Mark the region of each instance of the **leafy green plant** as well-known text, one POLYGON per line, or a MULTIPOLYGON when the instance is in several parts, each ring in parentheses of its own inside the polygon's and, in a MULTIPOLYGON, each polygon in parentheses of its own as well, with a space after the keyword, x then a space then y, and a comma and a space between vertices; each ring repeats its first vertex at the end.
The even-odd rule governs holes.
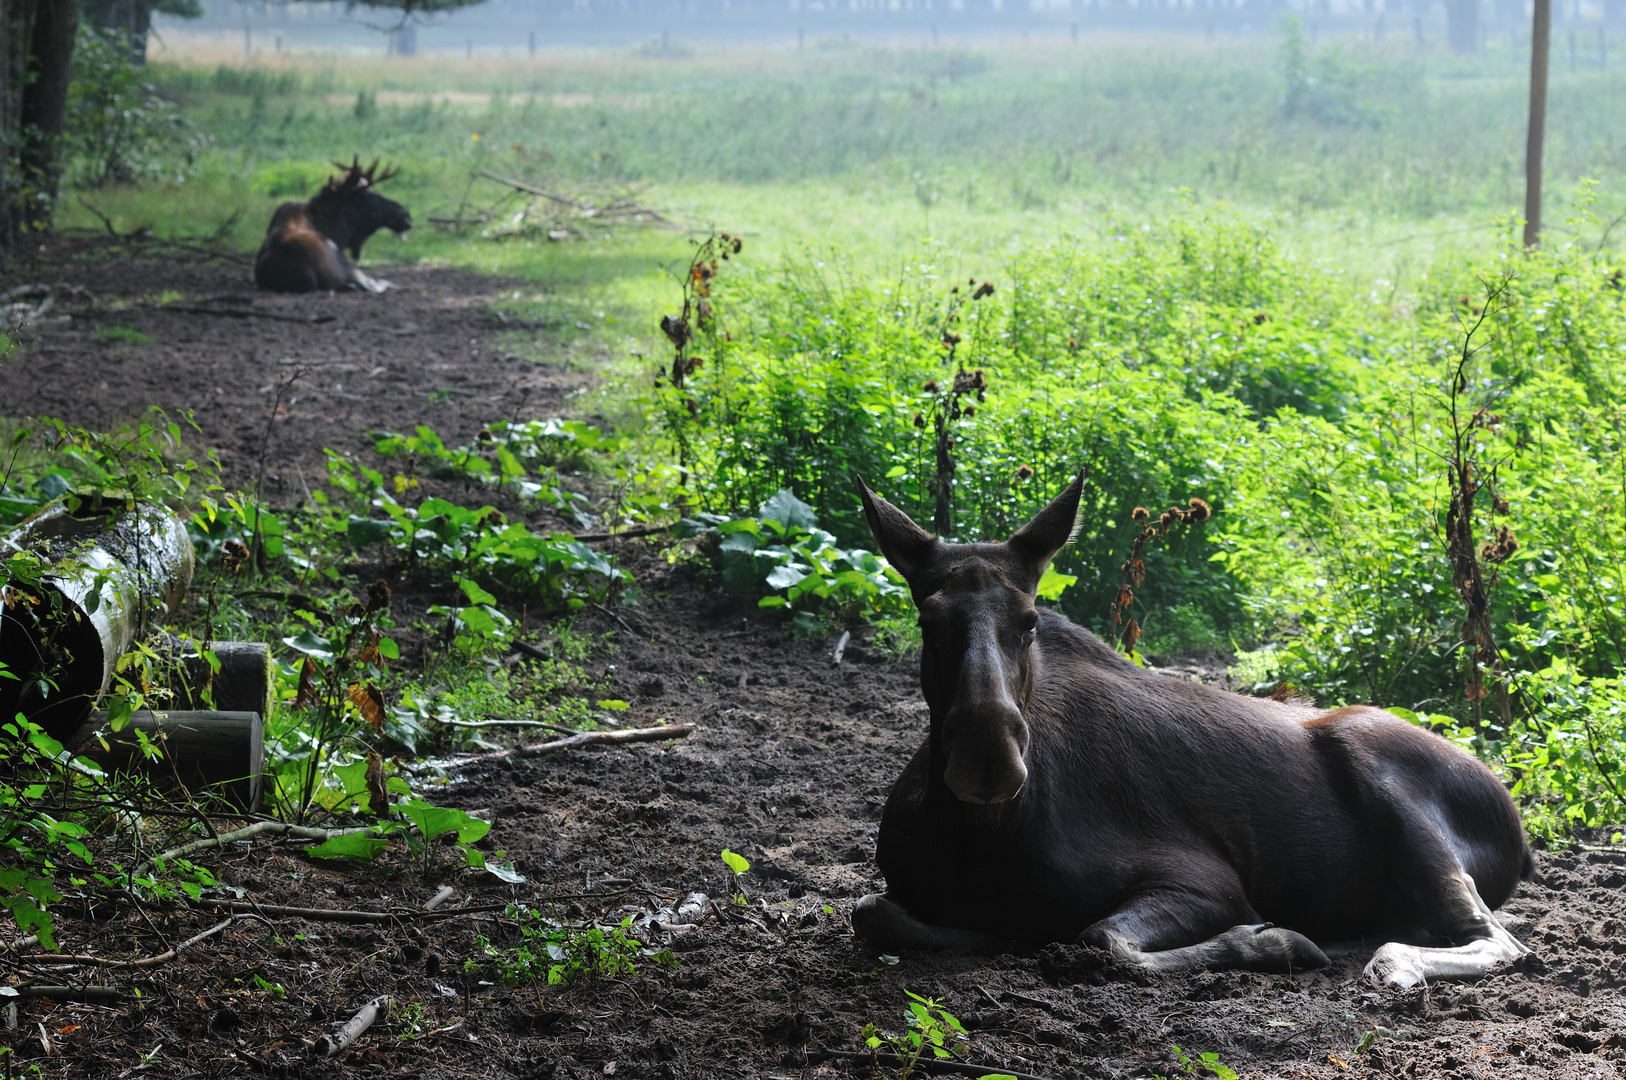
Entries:
POLYGON ((712 537, 724 584, 737 591, 758 591, 765 585, 774 592, 759 599, 759 607, 790 610, 798 626, 812 632, 821 621, 837 625, 850 621, 906 615, 911 609, 906 583, 882 558, 862 548, 837 548, 834 535, 818 528, 813 509, 784 489, 765 501, 755 518, 726 519, 708 515, 690 520, 685 535, 712 537))
POLYGON ((969 1044, 969 1037, 961 1023, 933 999, 906 990, 909 1001, 904 1013, 906 1027, 900 1035, 889 1034, 872 1023, 866 1024, 861 1034, 866 1046, 873 1051, 888 1046, 899 1064, 898 1080, 907 1080, 915 1074, 921 1058, 926 1055, 936 1059, 947 1059, 964 1054, 969 1044))
POLYGON ((207 144, 207 138, 149 80, 149 73, 131 63, 129 43, 121 31, 100 32, 82 24, 73 54, 65 133, 66 178, 75 186, 98 188, 111 183, 129 183, 137 179, 180 178, 207 144))
POLYGON ((1188 1077, 1212 1076, 1220 1080, 1238 1080, 1238 1072, 1220 1062, 1218 1052, 1202 1052, 1193 1057, 1176 1045, 1172 1045, 1172 1049, 1184 1070, 1181 1075, 1188 1077))
POLYGON ((732 880, 735 891, 734 899, 741 904, 746 902, 743 880, 743 875, 749 871, 751 864, 749 860, 725 847, 720 854, 721 859, 729 869, 733 876, 732 880))
POLYGON ((678 962, 668 949, 650 949, 632 935, 632 917, 625 917, 619 925, 574 927, 549 922, 530 910, 516 905, 509 908, 508 917, 519 921, 520 943, 504 949, 495 946, 482 934, 475 939, 479 957, 468 960, 470 966, 483 962, 505 983, 522 983, 545 979, 548 985, 567 986, 581 979, 603 981, 636 974, 635 961, 647 959, 661 966, 676 967, 678 962))

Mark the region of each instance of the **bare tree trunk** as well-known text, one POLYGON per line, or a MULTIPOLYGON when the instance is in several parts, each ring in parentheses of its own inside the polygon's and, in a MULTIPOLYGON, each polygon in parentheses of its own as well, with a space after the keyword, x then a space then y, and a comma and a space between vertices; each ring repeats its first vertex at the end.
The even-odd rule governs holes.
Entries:
POLYGON ((65 123, 73 51, 78 21, 78 0, 36 0, 27 81, 21 95, 19 169, 23 190, 18 192, 21 225, 27 230, 43 230, 49 226, 61 173, 60 139, 65 123))
POLYGON ((1541 223, 1541 191, 1544 131, 1547 93, 1552 0, 1534 0, 1528 127, 1527 131, 1525 224, 1523 239, 1526 248, 1539 246, 1541 223))

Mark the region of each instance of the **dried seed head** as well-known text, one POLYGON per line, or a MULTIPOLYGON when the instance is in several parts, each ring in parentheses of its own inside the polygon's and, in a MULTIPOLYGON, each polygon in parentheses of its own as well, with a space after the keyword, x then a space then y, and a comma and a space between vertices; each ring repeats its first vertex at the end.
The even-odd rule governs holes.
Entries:
POLYGON ((1178 510, 1164 511, 1159 518, 1159 524, 1166 528, 1174 519, 1179 512, 1178 510))
POLYGON ((1493 502, 1493 512, 1504 515, 1510 513, 1510 509, 1509 504, 1506 499, 1500 496, 1495 496, 1493 502))
POLYGON ((947 347, 952 348, 958 344, 962 339, 961 335, 950 331, 945 331, 942 336, 942 343, 947 347))
POLYGON ((986 390, 978 390, 977 395, 977 400, 980 402, 985 402, 986 398, 986 390))
POLYGON ((1144 506, 1136 506, 1132 511, 1131 516, 1132 520, 1138 522, 1144 522, 1150 519, 1150 513, 1144 506))
POLYGON ((484 443, 489 443, 494 441, 494 435, 489 427, 482 427, 477 434, 477 441, 484 443))
POLYGON ((1019 480, 1025 481, 1031 478, 1035 472, 1033 468, 1025 463, 1017 467, 1016 474, 1019 480))
POLYGON ((921 413, 917 413, 912 422, 917 429, 923 429, 926 425, 925 419, 921 413))
POLYGON ((939 386, 936 379, 926 381, 922 388, 923 392, 931 394, 936 394, 939 390, 939 386))
POLYGON ((366 612, 371 612, 388 609, 392 596, 391 590, 385 581, 377 580, 367 586, 367 595, 366 612))
POLYGON ((974 404, 967 403, 963 409, 963 414, 968 417, 975 417, 977 410, 974 404))
POLYGON ((251 553, 247 545, 240 540, 228 540, 222 545, 221 554, 222 566, 230 573, 236 574, 243 569, 249 561, 251 553))
POLYGON ((1186 519, 1188 523, 1196 524, 1206 520, 1211 516, 1211 508, 1206 501, 1198 497, 1192 497, 1189 501, 1189 508, 1186 513, 1186 519))
POLYGON ((1261 311, 1257 311, 1252 318, 1255 325, 1261 325, 1268 321, 1268 315, 1261 311))
POLYGON ((995 292, 995 286, 990 282, 984 282, 978 286, 972 295, 972 300, 978 300, 995 292))

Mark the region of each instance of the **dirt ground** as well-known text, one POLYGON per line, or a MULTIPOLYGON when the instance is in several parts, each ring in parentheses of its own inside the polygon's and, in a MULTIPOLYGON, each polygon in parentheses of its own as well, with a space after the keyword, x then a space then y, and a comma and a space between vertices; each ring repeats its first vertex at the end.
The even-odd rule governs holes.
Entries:
MULTIPOLYGON (((1186 1075, 1172 1048, 1210 1054, 1244 1077, 1617 1077, 1625 1060, 1626 849, 1539 853, 1537 875, 1502 911, 1506 923, 1535 953, 1479 981, 1391 993, 1359 979, 1364 953, 1302 977, 1230 973, 1148 978, 1070 945, 996 958, 923 954, 882 957, 849 932, 853 899, 883 887, 872 860, 880 810, 891 783, 923 736, 927 720, 911 664, 887 662, 860 637, 835 667, 829 641, 808 641, 716 588, 701 567, 669 564, 636 540, 617 548, 646 597, 613 623, 618 650, 597 662, 618 696, 632 703, 624 725, 694 724, 689 738, 449 767, 434 800, 490 815, 495 827, 483 846, 505 849, 528 880, 519 886, 442 861, 425 875, 399 858, 351 869, 308 861, 297 844, 245 843, 207 860, 230 890, 264 909, 160 965, 78 975, 125 992, 120 1002, 72 1004, 25 998, 0 1039, 14 1049, 16 1073, 81 1077, 830 1077, 897 1074, 821 1053, 859 1050, 865 1023, 899 1031, 908 989, 941 1000, 971 1031, 968 1060, 987 1072, 1098 1079, 1186 1075), (509 945, 517 935, 496 912, 461 909, 521 900, 564 920, 614 922, 668 905, 694 890, 720 901, 695 930, 674 937, 675 970, 644 962, 634 977, 562 988, 499 985, 476 963, 476 934, 509 945), (340 1059, 319 1059, 309 1049, 372 997, 392 995, 396 1008, 340 1059), (390 923, 353 925, 278 913, 273 905, 401 913, 390 923), (724 846, 748 856, 747 904, 730 903, 724 846), (444 918, 413 914, 443 883, 455 887, 444 918)), ((385 271, 402 289, 382 296, 252 297, 251 311, 333 320, 309 323, 190 314, 224 293, 251 295, 206 266, 69 267, 85 310, 0 368, 4 415, 51 412, 81 424, 111 423, 149 403, 196 406, 204 433, 238 464, 255 462, 285 359, 324 373, 291 393, 266 458, 278 476, 317 465, 321 446, 361 447, 360 429, 429 420, 459 439, 498 410, 532 416, 559 410, 580 378, 542 364, 504 360, 494 339, 508 332, 482 305, 506 284, 441 270, 385 271), (94 329, 132 325, 155 337, 138 357, 96 342, 94 329), (161 308, 140 299, 171 288, 185 296, 161 308)), ((222 920, 218 904, 170 910, 91 909, 72 898, 59 911, 63 951, 122 958, 153 956, 222 920)), ((70 981, 9 954, 0 960, 6 984, 70 981)))

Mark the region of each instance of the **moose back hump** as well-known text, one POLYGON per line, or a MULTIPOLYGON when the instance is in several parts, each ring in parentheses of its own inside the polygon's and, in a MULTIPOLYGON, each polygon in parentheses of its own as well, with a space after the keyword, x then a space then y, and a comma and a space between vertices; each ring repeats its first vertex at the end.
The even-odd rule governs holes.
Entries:
POLYGON ((860 899, 852 917, 856 932, 888 948, 959 948, 993 953, 1018 942, 1079 941, 1156 972, 1236 967, 1280 972, 1320 967, 1329 961, 1314 941, 1383 940, 1366 970, 1381 985, 1410 986, 1429 978, 1477 975, 1526 951, 1491 914, 1533 868, 1517 812, 1495 774, 1458 747, 1385 711, 1364 706, 1331 710, 1245 697, 1139 669, 1087 631, 1033 603, 1043 569, 1075 531, 1082 477, 1005 543, 953 544, 935 538, 859 482, 866 516, 883 553, 909 583, 922 627, 921 684, 931 715, 928 737, 895 784, 883 813, 876 854, 888 891, 860 899))

